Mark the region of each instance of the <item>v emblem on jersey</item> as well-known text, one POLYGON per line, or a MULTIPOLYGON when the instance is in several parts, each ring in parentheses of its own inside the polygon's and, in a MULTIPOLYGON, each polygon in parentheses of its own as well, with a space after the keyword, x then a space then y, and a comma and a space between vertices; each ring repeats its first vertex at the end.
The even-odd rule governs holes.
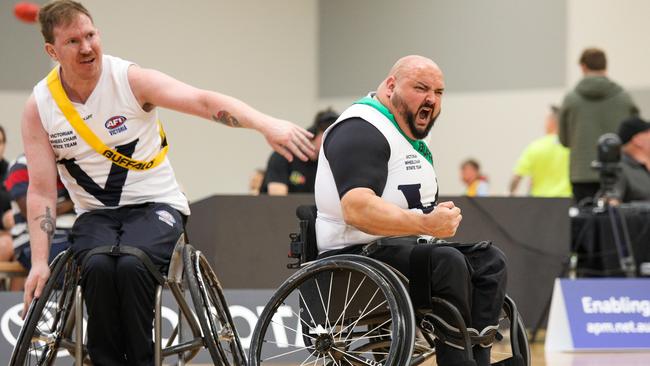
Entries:
MULTIPOLYGON (((102 188, 84 171, 76 163, 74 159, 63 159, 58 162, 64 165, 68 172, 85 191, 92 195, 104 205, 110 207, 118 206, 128 173, 128 169, 112 163, 104 188, 102 188)), ((137 138, 136 140, 129 143, 115 147, 117 151, 125 156, 131 157, 138 142, 137 138)))

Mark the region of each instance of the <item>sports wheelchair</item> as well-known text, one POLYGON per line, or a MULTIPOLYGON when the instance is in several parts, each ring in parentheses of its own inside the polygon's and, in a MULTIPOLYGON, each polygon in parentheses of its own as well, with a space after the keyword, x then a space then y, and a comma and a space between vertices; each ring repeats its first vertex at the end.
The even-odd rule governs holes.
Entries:
POLYGON ((490 336, 470 334, 458 309, 446 300, 433 297, 433 309, 446 310, 455 320, 451 325, 433 312, 414 309, 407 289, 409 281, 402 274, 383 263, 363 255, 338 255, 316 260, 317 254, 315 235, 316 206, 300 206, 296 213, 300 221, 300 233, 291 235, 289 257, 299 259, 287 267, 300 269, 281 285, 262 312, 252 337, 249 358, 249 366, 272 365, 324 365, 339 366, 348 365, 393 366, 431 364, 435 361, 434 338, 464 351, 472 360, 472 346, 478 344, 488 345, 493 343, 491 361, 493 365, 530 365, 530 354, 526 331, 513 301, 507 296, 500 316, 499 329, 490 336))
MULTIPOLYGON (((134 255, 142 261, 158 283, 155 296, 154 337, 154 354, 156 366, 162 365, 162 360, 174 354, 177 358, 177 365, 183 365, 195 357, 201 349, 207 348, 215 365, 234 366, 246 366, 246 358, 227 305, 220 283, 203 254, 185 242, 184 234, 175 245, 167 276, 163 276, 144 252, 136 248, 124 246, 107 246, 91 250, 86 257, 96 254, 121 255, 134 255), (179 307, 179 319, 166 344, 162 344, 162 323, 161 312, 163 287, 170 290, 179 307), (188 287, 196 313, 191 310, 184 294, 188 287), (189 330, 181 329, 185 323, 189 330), (186 333, 191 333, 191 337, 187 339, 186 333)), ((84 344, 83 303, 80 282, 81 265, 74 257, 71 251, 67 250, 56 257, 50 266, 51 274, 40 297, 32 301, 12 354, 9 365, 53 365, 60 350, 73 356, 75 365, 92 365, 84 344)))

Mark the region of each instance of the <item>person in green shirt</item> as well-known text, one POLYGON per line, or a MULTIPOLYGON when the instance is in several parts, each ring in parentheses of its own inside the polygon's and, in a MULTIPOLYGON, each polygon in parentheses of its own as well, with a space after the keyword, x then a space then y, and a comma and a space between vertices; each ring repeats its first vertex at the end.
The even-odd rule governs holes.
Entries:
POLYGON ((510 185, 510 195, 514 195, 523 177, 530 177, 530 195, 536 197, 572 197, 572 190, 569 175, 569 149, 561 145, 558 139, 558 116, 559 108, 552 105, 545 122, 545 136, 535 140, 528 145, 519 158, 514 169, 514 173, 510 185))

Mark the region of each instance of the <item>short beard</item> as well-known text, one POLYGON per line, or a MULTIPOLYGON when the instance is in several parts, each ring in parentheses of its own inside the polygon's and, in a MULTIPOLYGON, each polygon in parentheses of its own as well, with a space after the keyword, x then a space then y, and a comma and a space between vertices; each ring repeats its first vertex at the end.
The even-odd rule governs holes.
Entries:
POLYGON ((397 109, 400 114, 406 121, 410 131, 413 136, 418 140, 426 138, 434 125, 436 120, 440 114, 440 112, 436 115, 431 118, 427 126, 423 131, 419 131, 416 126, 415 121, 415 114, 408 109, 408 107, 403 100, 398 94, 394 94, 393 98, 391 100, 392 105, 397 109))

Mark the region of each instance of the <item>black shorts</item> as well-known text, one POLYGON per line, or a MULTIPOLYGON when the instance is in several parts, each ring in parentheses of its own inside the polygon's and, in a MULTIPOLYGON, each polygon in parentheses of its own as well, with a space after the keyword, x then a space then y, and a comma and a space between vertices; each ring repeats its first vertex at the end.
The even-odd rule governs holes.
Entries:
POLYGON ((79 260, 83 260, 83 256, 90 250, 99 246, 114 245, 121 245, 135 247, 148 254, 153 263, 162 270, 168 265, 175 245, 184 230, 184 216, 167 204, 159 203, 148 203, 144 204, 124 206, 116 209, 102 209, 87 212, 78 217, 72 229, 71 238, 71 248, 79 260))

